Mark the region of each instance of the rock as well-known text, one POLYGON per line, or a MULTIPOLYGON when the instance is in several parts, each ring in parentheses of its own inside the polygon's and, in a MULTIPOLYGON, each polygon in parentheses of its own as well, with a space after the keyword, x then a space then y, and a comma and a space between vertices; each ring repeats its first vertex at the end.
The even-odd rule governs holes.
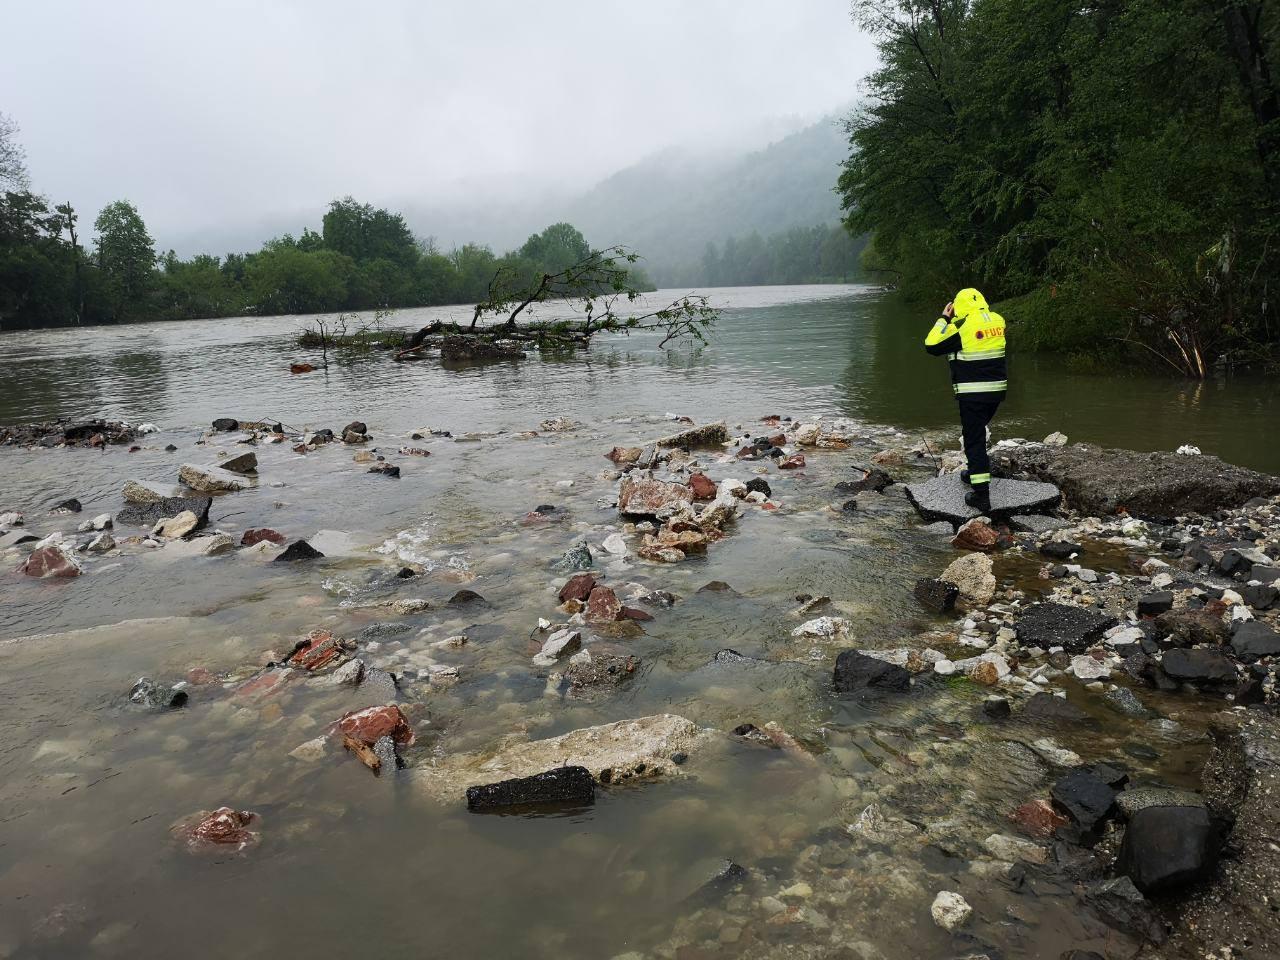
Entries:
POLYGON ((285 660, 289 665, 314 672, 325 668, 345 658, 347 653, 342 641, 332 635, 330 631, 322 629, 312 630, 308 636, 296 644, 293 651, 285 660))
POLYGON ((1205 801, 1200 795, 1188 790, 1157 787, 1147 787, 1122 791, 1117 798, 1117 808, 1122 818, 1129 819, 1140 811, 1152 807, 1205 807, 1205 801))
POLYGON ((185 690, 159 685, 147 677, 141 677, 132 687, 129 696, 130 703, 152 710, 180 709, 188 702, 189 696, 185 690))
POLYGON ((101 531, 113 528, 113 522, 110 514, 103 513, 81 523, 78 528, 78 532, 92 532, 101 531))
POLYGON ((293 758, 309 762, 321 760, 328 751, 328 739, 322 736, 303 743, 288 753, 293 758))
POLYGON ((1155 619, 1155 626, 1160 636, 1168 636, 1177 646, 1190 646, 1198 644, 1222 645, 1229 639, 1229 632, 1221 617, 1202 609, 1183 609, 1166 611, 1155 619))
POLYGON ((559 591, 558 598, 561 603, 572 600, 585 602, 598 582, 593 574, 582 573, 569 578, 559 591))
POLYGON ((313 548, 307 541, 299 539, 295 541, 286 548, 280 555, 275 558, 275 562, 295 562, 323 558, 324 554, 313 548))
POLYGON ((759 492, 767 498, 771 497, 771 488, 767 481, 760 477, 754 477, 746 482, 745 489, 747 493, 759 492))
POLYGON ((589 805, 595 801, 595 781, 590 771, 581 766, 564 766, 527 777, 515 778, 486 785, 468 787, 466 791, 467 808, 475 812, 519 806, 523 807, 546 805, 589 805))
POLYGON ((276 544, 284 544, 287 539, 283 534, 268 528, 247 529, 243 534, 240 542, 242 546, 250 546, 264 541, 276 544))
POLYGON ((605 654, 601 655, 587 655, 587 658, 579 660, 580 653, 572 659, 565 675, 571 686, 576 689, 608 685, 617 685, 632 677, 642 661, 637 657, 605 654))
POLYGON ((1111 673, 1109 666, 1104 662, 1099 660, 1088 654, 1080 654, 1072 657, 1070 664, 1070 673, 1084 682, 1109 678, 1111 673))
POLYGON ((994 834, 987 837, 983 842, 984 849, 998 860, 1013 862, 1020 860, 1042 864, 1047 861, 1048 851, 1038 844, 1018 838, 1002 834, 994 834))
POLYGON ((716 497, 718 489, 716 483, 700 471, 690 475, 688 484, 692 492, 694 500, 702 501, 711 500, 716 497))
POLYGON ((1116 687, 1106 691, 1103 696, 1104 703, 1113 710, 1123 715, 1139 719, 1150 717, 1151 713, 1142 703, 1140 699, 1127 687, 1116 687))
POLYGON ((52 577, 67 578, 79 576, 83 570, 79 561, 64 549, 63 545, 56 543, 51 543, 33 551, 26 559, 19 569, 24 575, 40 578, 52 577))
POLYGON ((586 602, 585 617, 589 623, 605 623, 620 620, 623 605, 611 588, 596 585, 592 590, 586 602))
POLYGON ((234 846, 238 849, 243 849, 259 840, 259 834, 248 829, 248 825, 257 817, 251 811, 237 811, 228 807, 222 807, 212 811, 204 811, 189 818, 175 828, 174 833, 185 841, 192 850, 208 846, 234 846))
POLYGON ((179 478, 182 483, 195 490, 206 493, 219 492, 231 492, 249 489, 255 482, 249 478, 215 466, 204 466, 192 464, 183 464, 179 469, 179 478))
POLYGON ((625 556, 629 551, 625 538, 621 534, 613 533, 606 537, 602 545, 605 551, 614 556, 625 556))
POLYGON ((990 603, 994 597, 996 585, 991 558, 981 553, 972 553, 954 560, 942 573, 940 579, 956 585, 961 599, 975 606, 982 606, 990 603))
POLYGON ((447 606, 455 608, 464 607, 475 605, 487 606, 488 602, 484 597, 475 591, 465 588, 457 591, 447 600, 447 606))
POLYGON ((797 453, 782 459, 777 463, 778 468, 783 470, 800 469, 806 467, 806 460, 803 454, 797 453))
POLYGON ((1011 707, 1009 701, 1003 697, 991 696, 984 699, 982 706, 983 715, 993 719, 1003 719, 1011 716, 1011 707))
POLYGON ((1126 828, 1116 869, 1131 879, 1139 890, 1148 893, 1183 886, 1207 874, 1216 863, 1221 842, 1220 834, 1204 805, 1188 806, 1150 806, 1139 810, 1132 815, 1126 828))
POLYGON ((1066 435, 1056 431, 1044 438, 1043 442, 1046 446, 1053 447, 1063 447, 1067 444, 1068 440, 1066 435))
POLYGON ((353 421, 344 427, 340 432, 344 439, 347 434, 355 434, 364 437, 368 432, 368 428, 366 423, 359 421, 353 421))
POLYGON ((557 563, 558 568, 569 570, 586 570, 593 566, 593 558, 589 548, 585 543, 578 543, 565 552, 557 563))
POLYGON ((0 513, 0 527, 5 529, 23 526, 25 522, 22 513, 15 511, 5 511, 0 513))
POLYGON ((101 532, 81 548, 85 552, 99 555, 104 554, 117 547, 116 542, 109 532, 101 532))
POLYGON ((1038 799, 1023 803, 1010 814, 1010 819, 1025 832, 1033 836, 1043 838, 1051 836, 1057 828, 1070 822, 1068 818, 1057 812, 1049 801, 1038 799))
POLYGON ((247 451, 221 461, 220 465, 221 469, 244 475, 257 475, 257 461, 256 454, 251 451, 247 451))
POLYGON ((1055 808, 1067 816, 1083 835, 1091 835, 1115 810, 1116 791, 1095 774, 1082 770, 1075 770, 1060 779, 1051 786, 1050 795, 1055 808))
POLYGON ((578 729, 553 738, 509 745, 472 754, 449 754, 410 769, 414 784, 432 799, 449 801, 461 799, 468 784, 523 778, 567 766, 584 766, 598 783, 607 785, 680 775, 680 766, 671 759, 679 753, 691 757, 706 734, 685 718, 666 714, 578 729))
POLYGON ((1197 648, 1189 649, 1175 648, 1165 652, 1160 664, 1165 673, 1175 681, 1227 688, 1234 688, 1237 681, 1235 666, 1226 656, 1216 650, 1197 648))
POLYGON ((629 476, 624 478, 620 489, 618 507, 619 513, 625 517, 645 518, 654 517, 662 510, 678 504, 692 502, 693 494, 689 487, 680 484, 651 479, 635 479, 629 476))
POLYGON ((842 695, 855 694, 869 690, 881 690, 901 692, 910 689, 911 675, 905 668, 854 650, 845 650, 837 656, 834 672, 834 682, 837 692, 842 695))
POLYGON ((1081 653, 1089 647, 1100 643, 1106 631, 1116 624, 1115 619, 1086 609, 1053 602, 1033 604, 1015 620, 1019 643, 1024 647, 1038 646, 1047 649, 1060 645, 1069 653, 1081 653))
POLYGON ((325 687, 358 686, 364 678, 366 667, 362 660, 354 658, 347 661, 330 672, 314 678, 311 682, 318 686, 325 687))
POLYGON ((999 543, 999 534, 993 529, 981 518, 976 517, 965 522, 956 533, 951 542, 953 546, 959 549, 969 551, 988 551, 995 550, 999 543))
POLYGON ((233 550, 235 546, 234 540, 228 534, 218 533, 197 535, 188 539, 174 539, 167 542, 166 547, 166 555, 187 556, 215 556, 233 550))
POLYGON ((115 524, 138 526, 150 528, 160 521, 186 511, 196 514, 200 526, 206 525, 212 498, 207 497, 165 497, 143 503, 130 503, 115 514, 115 524))
MULTIPOLYGON (((960 479, 959 474, 949 474, 906 485, 907 496, 925 521, 945 520, 960 523, 977 516, 979 512, 965 503, 965 495, 972 489, 960 479)), ((1014 513, 1029 514, 1046 512, 1056 506, 1061 498, 1057 487, 1049 484, 995 478, 989 486, 993 513, 1004 514, 1014 513)))
POLYGON ((533 659, 534 664, 541 667, 552 666, 560 657, 574 653, 581 648, 581 632, 570 629, 561 629, 550 635, 543 644, 540 651, 533 659))
MULTIPOLYGON (((399 479, 401 475, 401 467, 383 462, 370 467, 366 472, 370 474, 376 474, 395 479, 399 479)), ((348 440, 343 442, 354 442, 348 440)))
POLYGON ((1021 712, 1023 716, 1030 719, 1048 721, 1055 723, 1064 722, 1077 722, 1090 719, 1088 714, 1064 698, 1042 691, 1033 695, 1024 705, 1021 712))
POLYGON ((631 465, 636 463, 639 459, 644 451, 642 447, 613 447, 604 457, 619 465, 631 465))
POLYGON ((950 932, 954 932, 965 925, 971 917, 973 912, 972 908, 960 894, 952 891, 940 891, 936 896, 931 906, 931 915, 935 923, 940 927, 950 932))
POLYGON ((81 502, 75 498, 70 498, 60 502, 53 507, 50 512, 53 514, 61 514, 78 513, 83 510, 81 502))
POLYGON ((725 423, 721 421, 690 429, 658 440, 656 444, 661 447, 675 447, 687 449, 694 447, 721 445, 728 442, 729 438, 727 427, 725 423))
POLYGON ((1172 592, 1167 590, 1149 593, 1139 598, 1137 605, 1137 612, 1139 617, 1156 617, 1163 613, 1172 610, 1174 598, 1172 592))
POLYGON ((383 736, 390 736, 396 744, 403 746, 411 746, 415 741, 413 730, 400 708, 394 705, 384 705, 371 707, 358 711, 345 714, 338 720, 336 726, 343 734, 371 747, 383 736))
POLYGON ((1272 657, 1280 655, 1280 634, 1260 621, 1243 622, 1237 627, 1231 639, 1231 647, 1239 658, 1246 661, 1252 661, 1262 657, 1272 657))
POLYGON ((844 618, 832 616, 823 616, 807 621, 791 631, 792 637, 798 639, 807 639, 828 642, 846 640, 852 628, 851 622, 844 618))
POLYGON ((1167 937, 1164 925, 1154 913, 1150 905, 1128 877, 1123 876, 1110 880, 1093 882, 1085 890, 1085 900, 1101 917, 1106 924, 1132 934, 1141 939, 1148 939, 1157 945, 1163 943, 1167 937))
POLYGON ((108 444, 119 444, 132 442, 135 438, 135 432, 127 423, 97 419, 69 423, 64 420, 48 423, 0 426, 0 445, 38 446, 48 448, 60 446, 101 448, 108 444))
POLYGON ((959 587, 955 584, 942 579, 934 578, 927 578, 917 581, 913 591, 914 595, 919 602, 930 610, 941 613, 949 612, 953 609, 960 593, 959 587))
POLYGON ((1280 598, 1280 592, 1273 586, 1265 584, 1245 586, 1240 591, 1243 602, 1256 611, 1270 610, 1280 598))
POLYGON ((1112 516, 1123 508, 1136 517, 1166 519, 1190 513, 1206 514, 1240 505, 1254 496, 1270 496, 1280 492, 1280 478, 1230 465, 1212 456, 1187 457, 1171 453, 1143 453, 1077 444, 1059 449, 1034 445, 1020 445, 993 450, 993 462, 1007 471, 1057 485, 1069 505, 1083 513, 1095 516, 1112 516))
POLYGON ((862 475, 854 480, 838 482, 835 486, 835 492, 844 495, 851 495, 868 491, 879 493, 883 491, 894 483, 893 478, 886 472, 878 467, 854 467, 862 475))
POLYGON ((196 530, 199 525, 199 518, 192 511, 183 511, 176 516, 158 521, 152 529, 152 533, 167 538, 178 538, 187 536, 196 530))
POLYGON ((212 427, 214 431, 221 432, 231 432, 239 429, 239 421, 233 418, 224 418, 215 419, 212 423, 212 427))

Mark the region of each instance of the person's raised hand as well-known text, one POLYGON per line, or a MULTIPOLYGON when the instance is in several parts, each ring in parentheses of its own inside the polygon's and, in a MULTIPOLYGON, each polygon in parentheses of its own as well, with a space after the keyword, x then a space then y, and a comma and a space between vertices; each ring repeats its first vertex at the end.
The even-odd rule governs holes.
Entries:
POLYGON ((948 302, 944 307, 942 313, 943 316, 949 319, 953 317, 954 313, 954 302, 948 302))

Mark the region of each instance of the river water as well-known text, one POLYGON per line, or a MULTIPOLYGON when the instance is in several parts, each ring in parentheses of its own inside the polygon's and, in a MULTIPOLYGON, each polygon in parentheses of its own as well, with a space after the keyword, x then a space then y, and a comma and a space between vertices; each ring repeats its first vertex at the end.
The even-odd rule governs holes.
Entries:
MULTIPOLYGON (((597 557, 607 582, 671 591, 682 599, 634 633, 591 642, 642 659, 631 681, 587 697, 568 696, 529 662, 538 617, 556 618, 557 558, 582 536, 595 548, 618 526, 604 452, 673 431, 668 415, 719 419, 758 435, 764 415, 851 417, 886 445, 901 431, 954 433, 945 366, 918 348, 929 322, 859 286, 713 290, 725 315, 706 347, 659 352, 652 337, 600 338, 587 351, 467 370, 388 362, 384 353, 332 358, 328 370, 290 376, 290 361, 317 359, 293 345, 304 318, 241 319, 0 335, 0 424, 95 414, 160 425, 139 450, 0 450, 0 510, 22 510, 33 532, 72 531, 82 518, 119 509, 125 479, 174 483, 180 462, 213 462, 239 435, 195 443, 213 418, 276 419, 302 430, 365 420, 377 446, 403 468, 399 481, 369 474, 340 443, 300 457, 286 445, 258 444, 259 486, 215 500, 210 524, 233 534, 267 525, 294 537, 339 530, 346 545, 313 564, 270 564, 237 555, 190 559, 133 546, 87 564, 83 577, 57 582, 0 574, 0 957, 314 956, 461 957, 767 956, 784 946, 810 956, 945 958, 976 951, 1027 959, 1105 943, 1108 932, 1078 915, 1069 889, 1018 889, 993 877, 980 838, 1009 831, 1008 811, 1042 789, 1047 772, 1015 735, 972 721, 983 690, 947 683, 890 703, 839 703, 829 689, 833 651, 793 641, 798 594, 826 595, 857 624, 859 646, 890 647, 948 622, 923 614, 909 592, 917 577, 937 574, 955 553, 894 498, 850 517, 831 510, 833 482, 849 477, 850 452, 814 452, 805 471, 767 473, 780 511, 751 510, 707 556, 672 567, 597 557), (139 675, 173 683, 194 668, 240 678, 318 626, 351 638, 378 624, 389 625, 361 656, 398 673, 419 732, 409 766, 516 737, 544 738, 592 724, 672 712, 719 731, 775 720, 805 748, 783 752, 725 736, 669 782, 603 790, 594 807, 557 816, 479 817, 425 798, 408 772, 377 779, 341 749, 311 763, 289 753, 361 701, 358 693, 297 684, 263 701, 237 699, 217 684, 193 688, 190 706, 164 715, 134 712, 122 700, 139 675), (258 812, 262 841, 244 852, 193 857, 169 836, 175 820, 222 804, 258 812), (928 907, 938 889, 962 890, 979 919, 954 938, 931 923, 928 907), (691 896, 723 857, 749 868, 751 880, 722 899, 691 896), (899 827, 868 838, 848 828, 870 807, 899 827), (708 663, 725 646, 771 663, 749 670, 708 663), (375 602, 411 596, 430 600, 436 609, 404 617, 375 602), (460 585, 484 595, 484 609, 443 606, 460 585), (49 507, 71 495, 85 503, 80 516, 50 516, 49 507), (452 687, 424 680, 439 663, 459 668, 452 687), (571 433, 537 431, 552 416, 578 422, 571 433), (541 503, 562 508, 552 523, 525 519, 541 503), (432 643, 465 632, 468 646, 443 652, 432 643), (388 578, 407 563, 426 572, 406 582, 388 578), (431 450, 428 458, 395 455, 405 442, 431 450), (416 442, 408 434, 432 428, 454 434, 416 442), (734 592, 698 591, 711 580, 728 582, 734 592)), ((1067 433, 1074 439, 1156 450, 1188 443, 1251 467, 1280 470, 1280 448, 1268 441, 1280 404, 1268 385, 1241 379, 1193 386, 1155 379, 1078 376, 1046 360, 1014 356, 1012 393, 995 435, 1067 433)), ((1192 785, 1205 744, 1173 726, 1120 726, 1114 722, 1060 740, 1090 759, 1123 759, 1139 778, 1192 785)), ((466 309, 402 310, 391 322, 409 330, 466 309)), ((713 477, 751 478, 749 466, 701 457, 713 477)))

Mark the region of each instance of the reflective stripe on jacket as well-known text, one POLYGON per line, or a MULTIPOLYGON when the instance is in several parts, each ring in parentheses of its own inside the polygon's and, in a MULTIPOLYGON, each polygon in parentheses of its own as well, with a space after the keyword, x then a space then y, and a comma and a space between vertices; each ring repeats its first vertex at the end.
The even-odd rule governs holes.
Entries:
POLYGON ((1001 393, 1007 389, 1005 322, 1000 315, 990 310, 981 293, 971 287, 959 292, 954 301, 954 315, 952 319, 940 318, 925 338, 925 347, 930 354, 948 357, 954 394, 1001 393))

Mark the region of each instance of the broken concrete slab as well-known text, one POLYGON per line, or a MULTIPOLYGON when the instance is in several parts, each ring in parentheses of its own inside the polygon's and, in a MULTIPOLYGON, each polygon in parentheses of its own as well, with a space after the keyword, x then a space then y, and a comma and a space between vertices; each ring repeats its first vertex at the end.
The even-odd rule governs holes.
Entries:
POLYGON ((1040 647, 1047 649, 1060 646, 1069 653, 1078 654, 1101 642, 1106 631, 1117 624, 1116 619, 1087 609, 1058 603, 1047 602, 1031 605, 1014 623, 1019 642, 1024 647, 1040 647))
POLYGON ((657 446, 686 448, 698 446, 707 446, 720 445, 729 441, 727 426, 724 420, 692 428, 660 439, 656 441, 657 446))
POLYGON ((678 754, 691 755, 701 742, 714 735, 685 718, 669 713, 575 730, 554 738, 509 744, 492 751, 450 755, 414 766, 411 775, 413 783, 428 797, 441 802, 462 802, 470 785, 530 777, 567 766, 585 766, 597 783, 606 785, 680 775, 679 764, 671 758, 678 754))
MULTIPOLYGON (((949 474, 906 485, 907 496, 925 521, 944 520, 961 523, 981 514, 965 503, 965 496, 972 488, 961 480, 959 474, 949 474)), ((999 514, 1029 514, 1044 513, 1056 507, 1061 498, 1060 491, 1053 484, 997 478, 990 483, 991 512, 999 514)))
POLYGON ((206 493, 219 492, 233 492, 248 489, 255 485, 255 481, 245 476, 218 467, 192 464, 182 464, 179 469, 179 478, 183 484, 195 490, 206 493))
POLYGON ((545 805, 589 805, 595 801, 595 781, 590 771, 581 766, 564 766, 528 777, 510 779, 491 784, 468 787, 466 791, 467 808, 473 812, 478 812, 515 807, 527 807, 545 805))
POLYGON ((180 497, 168 497, 145 503, 132 502, 123 507, 115 516, 115 524, 152 527, 158 522, 175 516, 187 510, 196 515, 200 527, 207 523, 209 511, 212 501, 209 496, 184 498, 180 497))

